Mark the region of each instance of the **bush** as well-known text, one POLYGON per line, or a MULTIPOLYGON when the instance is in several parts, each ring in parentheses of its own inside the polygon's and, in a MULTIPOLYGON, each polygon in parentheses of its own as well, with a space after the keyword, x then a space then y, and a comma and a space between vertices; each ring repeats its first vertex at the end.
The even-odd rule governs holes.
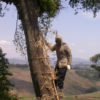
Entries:
POLYGON ((5 55, 7 54, 3 53, 3 52, 1 48, 0 49, 0 100, 16 100, 17 98, 13 95, 9 93, 10 89, 13 89, 14 85, 12 84, 11 83, 8 79, 8 76, 12 76, 12 74, 8 71, 9 67, 8 66, 9 62, 7 58, 5 58, 5 55))

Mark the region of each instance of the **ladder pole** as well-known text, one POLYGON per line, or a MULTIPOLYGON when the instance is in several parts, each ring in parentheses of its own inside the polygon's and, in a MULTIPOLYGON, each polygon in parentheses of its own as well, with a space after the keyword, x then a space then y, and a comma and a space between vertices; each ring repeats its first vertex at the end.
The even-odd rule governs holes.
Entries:
POLYGON ((50 66, 48 57, 47 52, 46 46, 44 41, 44 37, 43 40, 43 42, 46 54, 48 65, 50 72, 51 70, 51 75, 53 82, 54 88, 56 95, 57 100, 59 100, 58 94, 56 89, 55 84, 52 73, 51 67, 50 66))

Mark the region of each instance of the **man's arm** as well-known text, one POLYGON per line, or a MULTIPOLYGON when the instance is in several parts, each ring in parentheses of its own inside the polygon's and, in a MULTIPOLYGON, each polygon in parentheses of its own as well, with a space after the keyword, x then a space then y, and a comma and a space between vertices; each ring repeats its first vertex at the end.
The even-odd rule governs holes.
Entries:
POLYGON ((49 43, 47 44, 48 48, 52 51, 55 51, 56 49, 55 50, 56 44, 53 46, 52 47, 49 43))
POLYGON ((56 44, 53 46, 50 45, 43 36, 43 34, 41 34, 41 35, 43 39, 43 40, 48 47, 51 51, 55 51, 56 49, 56 44))
POLYGON ((56 44, 53 46, 51 46, 45 39, 45 42, 48 47, 51 51, 55 51, 56 49, 56 44))
POLYGON ((68 65, 71 65, 72 59, 72 54, 70 49, 66 43, 65 50, 66 54, 68 54, 68 65))

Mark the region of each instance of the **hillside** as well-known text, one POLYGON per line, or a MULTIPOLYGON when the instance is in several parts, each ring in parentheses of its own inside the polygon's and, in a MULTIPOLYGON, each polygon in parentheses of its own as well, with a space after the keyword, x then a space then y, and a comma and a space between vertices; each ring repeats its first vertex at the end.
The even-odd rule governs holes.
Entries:
POLYGON ((100 82, 93 82, 88 79, 82 77, 76 74, 74 70, 73 72, 72 70, 66 74, 65 85, 65 90, 64 91, 65 95, 77 95, 87 93, 98 91, 100 87, 100 82))
MULTIPOLYGON (((98 91, 98 88, 100 88, 100 82, 95 82, 97 83, 92 82, 87 79, 80 76, 75 73, 75 71, 71 70, 72 71, 68 72, 67 71, 64 87, 65 85, 64 94, 68 96, 69 95, 77 95, 86 93, 98 91)), ((32 97, 34 93, 33 87, 32 83, 29 69, 12 68, 11 68, 10 67, 10 71, 14 74, 12 75, 14 76, 10 77, 10 81, 15 84, 15 86, 14 90, 10 91, 13 93, 17 93, 19 96, 20 97, 26 96, 27 97, 32 97)))
POLYGON ((23 69, 25 70, 18 68, 10 68, 10 72, 11 71, 13 75, 14 76, 10 77, 10 81, 15 85, 14 89, 10 92, 13 93, 17 93, 19 97, 20 97, 27 96, 25 97, 29 96, 27 97, 33 96, 34 92, 32 83, 29 69, 27 70, 23 69))

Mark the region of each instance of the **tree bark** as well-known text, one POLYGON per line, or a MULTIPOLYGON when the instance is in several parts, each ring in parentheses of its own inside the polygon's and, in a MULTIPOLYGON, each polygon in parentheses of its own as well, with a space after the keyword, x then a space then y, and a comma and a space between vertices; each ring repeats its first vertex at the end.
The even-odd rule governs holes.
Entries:
POLYGON ((27 53, 29 61, 30 71, 31 75, 34 88, 35 92, 37 98, 40 98, 40 100, 56 100, 56 97, 54 95, 54 88, 52 82, 52 80, 50 74, 42 74, 38 72, 47 72, 49 71, 47 67, 43 62, 41 59, 38 59, 30 60, 30 58, 39 57, 41 57, 43 54, 43 48, 40 46, 36 46, 35 44, 37 43, 37 39, 39 35, 38 20, 39 7, 37 5, 37 0, 20 0, 20 4, 21 8, 19 11, 19 16, 21 16, 21 20, 23 25, 24 30, 26 39, 27 53), (37 72, 37 74, 35 73, 33 72, 37 72), (47 84, 44 83, 48 82, 47 83, 47 84), (52 97, 54 98, 51 98, 52 97))

